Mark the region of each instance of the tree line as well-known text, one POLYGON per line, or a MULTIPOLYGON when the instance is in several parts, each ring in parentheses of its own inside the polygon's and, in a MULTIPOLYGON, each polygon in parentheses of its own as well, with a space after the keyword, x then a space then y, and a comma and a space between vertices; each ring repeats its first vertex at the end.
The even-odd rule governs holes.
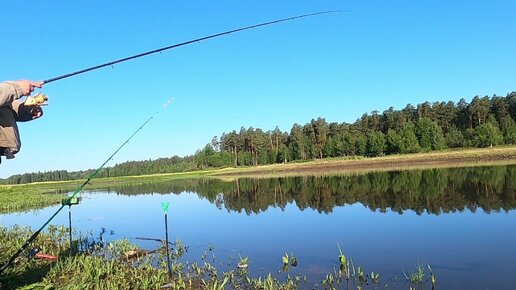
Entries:
MULTIPOLYGON (((128 176, 164 173, 182 172, 196 170, 196 168, 193 156, 181 157, 177 156, 166 158, 160 158, 155 160, 133 161, 124 162, 111 167, 107 167, 98 173, 97 177, 111 177, 128 176)), ((77 180, 88 178, 96 169, 91 169, 87 170, 69 172, 65 170, 61 170, 41 172, 37 172, 13 175, 6 179, 0 179, 0 184, 22 184, 35 182, 52 181, 77 180)))
MULTIPOLYGON (((327 122, 325 118, 320 117, 302 125, 295 123, 289 132, 282 131, 277 127, 273 130, 264 131, 263 129, 250 127, 223 133, 220 138, 216 136, 203 148, 196 151, 194 155, 183 157, 177 156, 152 160, 126 162, 107 168, 101 172, 100 177, 108 177, 189 171, 214 167, 237 166, 251 166, 327 158, 353 156, 363 156, 372 157, 385 155, 424 152, 449 148, 486 147, 507 144, 516 144, 516 91, 504 96, 481 97, 475 96, 469 103, 463 98, 456 102, 426 102, 415 105, 409 104, 399 111, 391 107, 382 112, 376 111, 364 114, 353 123, 327 122)), ((69 172, 63 170, 15 175, 0 181, 0 183, 16 184, 40 181, 82 179, 89 175, 93 170, 69 172)))
POLYGON ((507 144, 516 144, 516 91, 505 96, 481 97, 475 96, 469 104, 463 98, 458 102, 425 102, 414 106, 410 104, 400 110, 396 110, 392 107, 382 112, 376 111, 364 114, 352 124, 346 123, 328 122, 323 118, 313 119, 304 125, 294 124, 289 132, 283 132, 277 127, 273 130, 265 131, 258 128, 242 128, 238 131, 223 133, 220 138, 215 137, 205 148, 196 152, 195 157, 196 164, 199 168, 225 166, 247 166, 345 156, 367 156, 372 157, 385 155, 424 152, 448 148, 471 147, 486 147, 507 144))

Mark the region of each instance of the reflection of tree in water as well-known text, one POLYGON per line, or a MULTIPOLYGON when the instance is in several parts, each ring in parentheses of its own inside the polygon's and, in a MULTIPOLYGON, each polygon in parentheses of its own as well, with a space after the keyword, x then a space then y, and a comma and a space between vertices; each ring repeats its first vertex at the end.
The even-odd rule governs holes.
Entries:
POLYGON ((516 202, 516 166, 497 166, 492 167, 416 170, 412 171, 384 172, 339 176, 311 176, 262 179, 243 178, 233 181, 223 181, 216 179, 189 179, 127 186, 112 188, 117 192, 124 195, 147 194, 155 193, 160 194, 194 192, 219 207, 229 211, 244 212, 248 214, 266 211, 270 207, 278 207, 282 209, 289 204, 294 203, 302 210, 310 208, 322 213, 330 213, 335 207, 349 204, 360 203, 374 211, 384 212, 391 210, 401 213, 407 210, 412 210, 419 214, 426 212, 436 214, 468 210, 475 212, 479 207, 487 212, 514 209, 516 202))

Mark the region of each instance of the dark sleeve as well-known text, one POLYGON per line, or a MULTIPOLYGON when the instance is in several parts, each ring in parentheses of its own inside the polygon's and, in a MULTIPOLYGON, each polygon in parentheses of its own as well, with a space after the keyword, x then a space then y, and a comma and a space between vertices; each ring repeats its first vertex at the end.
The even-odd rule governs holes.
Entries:
POLYGON ((33 120, 33 115, 31 112, 31 110, 35 109, 35 106, 25 106, 23 102, 17 100, 12 102, 12 110, 13 110, 16 121, 23 122, 29 121, 33 120))

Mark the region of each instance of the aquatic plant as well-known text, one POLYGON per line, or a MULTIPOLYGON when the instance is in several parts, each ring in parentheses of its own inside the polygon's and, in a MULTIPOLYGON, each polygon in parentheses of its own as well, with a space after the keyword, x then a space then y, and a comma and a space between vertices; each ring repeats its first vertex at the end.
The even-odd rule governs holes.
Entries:
POLYGON ((358 271, 357 269, 358 277, 360 284, 364 284, 367 283, 367 278, 365 276, 361 266, 358 266, 358 271))
POLYGON ((340 246, 340 244, 336 244, 338 245, 339 254, 338 259, 340 264, 339 273, 339 277, 341 277, 343 272, 346 280, 349 280, 353 276, 355 276, 355 268, 352 259, 348 260, 344 254, 340 246))
POLYGON ((330 273, 329 274, 325 274, 327 275, 322 279, 322 285, 326 288, 324 289, 334 290, 338 289, 338 287, 339 283, 337 282, 338 280, 335 276, 334 274, 330 273))
POLYGON ((377 284, 381 283, 380 282, 380 278, 379 280, 380 275, 379 273, 371 272, 371 277, 370 275, 372 283, 377 284))
POLYGON ((291 253, 290 262, 290 266, 295 267, 297 267, 298 263, 297 257, 296 257, 292 254, 291 253))
POLYGON ((410 288, 414 289, 418 289, 425 288, 430 283, 432 290, 436 289, 437 279, 435 274, 432 269, 431 265, 418 262, 415 269, 403 272, 403 276, 405 280, 410 284, 410 288), (428 273, 425 271, 428 270, 428 273))
POLYGON ((285 253, 285 254, 282 258, 283 267, 284 266, 288 266, 289 264, 289 257, 287 253, 285 253))
POLYGON ((425 272, 425 265, 418 263, 415 269, 414 270, 404 271, 403 274, 406 280, 413 284, 422 284, 424 283, 424 279, 426 275, 425 272))
POLYGON ((432 290, 434 290, 436 286, 437 282, 437 280, 435 274, 434 274, 432 269, 429 263, 428 266, 427 264, 430 274, 430 279, 432 287, 432 290))
POLYGON ((283 272, 288 272, 289 268, 289 266, 296 267, 297 267, 298 263, 297 257, 296 257, 291 253, 290 257, 287 252, 285 254, 282 258, 283 269, 282 267, 283 272))
POLYGON ((249 257, 247 257, 247 256, 243 258, 239 255, 240 259, 240 260, 237 265, 237 268, 243 270, 247 270, 247 269, 249 265, 249 257))

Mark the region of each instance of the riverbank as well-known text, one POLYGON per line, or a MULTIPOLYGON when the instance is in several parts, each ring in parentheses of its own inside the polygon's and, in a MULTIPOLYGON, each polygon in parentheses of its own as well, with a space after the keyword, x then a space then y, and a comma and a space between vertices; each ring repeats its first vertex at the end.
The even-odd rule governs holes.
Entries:
MULTIPOLYGON (((0 214, 4 213, 41 208, 47 206, 61 203, 66 194, 75 190, 84 183, 84 180, 73 180, 71 181, 53 181, 16 185, 0 185, 0 214)), ((93 179, 85 186, 84 190, 101 189, 108 189, 114 186, 127 185, 136 185, 146 183, 165 181, 177 179, 196 178, 212 173, 212 171, 200 171, 193 173, 181 173, 154 175, 139 176, 119 177, 93 179)))
POLYGON ((480 166, 501 165, 507 165, 516 164, 516 146, 509 147, 483 148, 447 150, 425 153, 394 155, 370 158, 360 157, 354 157, 318 160, 300 163, 279 164, 251 167, 228 168, 219 170, 211 174, 212 176, 255 177, 265 177, 283 175, 308 175, 358 173, 363 173, 377 171, 410 170, 436 168, 446 168, 480 166))
MULTIPOLYGON (((229 179, 244 177, 262 178, 278 176, 315 175, 356 174, 375 171, 411 170, 418 169, 463 167, 516 164, 516 146, 505 147, 447 150, 435 152, 388 156, 371 158, 357 157, 318 160, 299 163, 280 164, 249 167, 227 168, 181 173, 156 174, 152 175, 105 178, 94 179, 84 189, 104 189, 125 184, 132 185, 147 183, 161 182, 176 179, 210 177, 216 178, 229 179)), ((75 181, 44 182, 20 185, 0 185, 0 213, 39 208, 60 202, 64 193, 72 191, 80 186, 85 180, 73 180, 75 181)))

